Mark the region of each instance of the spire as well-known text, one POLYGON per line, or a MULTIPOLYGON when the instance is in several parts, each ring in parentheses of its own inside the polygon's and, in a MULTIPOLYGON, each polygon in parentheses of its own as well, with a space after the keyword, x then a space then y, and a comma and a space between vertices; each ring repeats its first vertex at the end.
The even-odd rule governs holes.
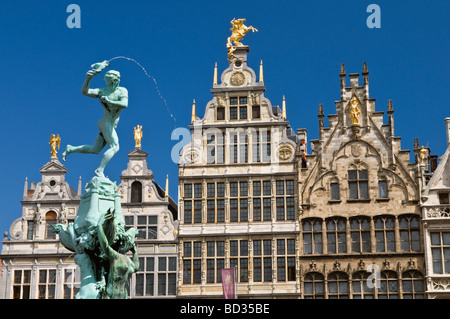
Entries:
POLYGON ((282 117, 285 121, 286 119, 286 106, 285 97, 283 94, 282 110, 282 117))
POLYGON ((389 133, 390 137, 394 137, 394 120, 393 115, 394 111, 393 107, 392 100, 388 100, 388 107, 387 114, 388 112, 388 117, 389 133))
POLYGON ((218 84, 217 77, 217 62, 215 63, 214 72, 213 85, 217 85, 218 84))
POLYGON ((260 65, 259 78, 259 82, 262 83, 264 82, 263 69, 263 63, 261 59, 260 65))
POLYGON ((196 119, 195 103, 195 99, 194 98, 192 108, 192 112, 191 123, 194 123, 196 119))
POLYGON ((169 196, 169 183, 168 174, 166 177, 165 195, 165 197, 168 198, 169 196))
POLYGON ((344 91, 346 83, 346 73, 345 68, 343 63, 342 63, 340 68, 340 72, 339 74, 340 78, 341 96, 341 101, 344 97, 344 91))
POLYGON ((24 187, 24 190, 23 197, 26 198, 28 194, 28 181, 26 176, 24 187))
POLYGON ((319 120, 319 140, 323 140, 323 136, 324 120, 323 122, 324 116, 323 105, 321 104, 319 104, 318 116, 319 120))
POLYGON ((369 74, 366 62, 363 62, 363 72, 362 70, 363 80, 364 86, 367 86, 368 84, 368 76, 369 74))

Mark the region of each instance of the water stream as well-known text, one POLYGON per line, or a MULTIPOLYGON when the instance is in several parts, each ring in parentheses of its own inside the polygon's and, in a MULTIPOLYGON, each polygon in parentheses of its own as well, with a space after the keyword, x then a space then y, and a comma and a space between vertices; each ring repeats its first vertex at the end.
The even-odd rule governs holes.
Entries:
POLYGON ((157 92, 160 98, 163 102, 165 106, 167 111, 175 123, 176 121, 176 120, 173 114, 170 109, 166 100, 161 93, 157 83, 156 79, 147 72, 147 71, 140 63, 133 59, 128 57, 122 56, 116 56, 107 61, 110 62, 117 59, 125 59, 133 62, 139 66, 144 72, 146 76, 154 82, 157 92))

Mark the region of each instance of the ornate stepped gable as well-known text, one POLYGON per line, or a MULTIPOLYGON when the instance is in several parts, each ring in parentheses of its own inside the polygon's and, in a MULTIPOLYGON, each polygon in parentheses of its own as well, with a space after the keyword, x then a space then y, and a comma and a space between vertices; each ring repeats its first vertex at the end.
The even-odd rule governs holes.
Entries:
POLYGON ((401 150, 400 139, 394 135, 394 109, 390 99, 387 106, 388 124, 383 123, 383 112, 375 111, 375 99, 369 98, 368 71, 364 63, 363 74, 364 83, 361 87, 358 82, 359 74, 350 74, 350 87, 345 87, 345 68, 341 66, 341 100, 336 102, 336 114, 328 115, 329 127, 324 127, 324 119, 323 106, 319 105, 319 140, 311 140, 312 146, 312 154, 307 156, 309 170, 304 175, 304 184, 302 192, 303 204, 305 208, 316 203, 318 198, 331 191, 330 184, 336 183, 344 197, 349 190, 347 186, 347 171, 352 170, 358 171, 367 170, 369 183, 369 198, 383 200, 377 193, 377 182, 385 182, 388 188, 389 197, 395 197, 404 204, 408 203, 413 204, 419 201, 419 187, 415 176, 411 173, 415 168, 409 159, 409 150, 401 150), (357 108, 357 120, 355 120, 353 110, 357 108))

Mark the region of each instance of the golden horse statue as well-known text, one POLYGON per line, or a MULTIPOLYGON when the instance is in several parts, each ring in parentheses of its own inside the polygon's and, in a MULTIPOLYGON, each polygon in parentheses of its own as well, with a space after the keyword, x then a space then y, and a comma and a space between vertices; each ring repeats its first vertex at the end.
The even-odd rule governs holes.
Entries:
POLYGON ((228 58, 231 62, 231 58, 234 56, 234 52, 238 46, 242 46, 244 45, 240 42, 245 35, 251 30, 253 32, 257 32, 259 31, 255 28, 251 26, 248 27, 243 24, 247 20, 245 19, 233 19, 233 20, 229 22, 232 24, 232 28, 229 29, 232 31, 231 37, 230 35, 227 40, 228 58), (234 46, 233 47, 232 41, 234 42, 234 46))

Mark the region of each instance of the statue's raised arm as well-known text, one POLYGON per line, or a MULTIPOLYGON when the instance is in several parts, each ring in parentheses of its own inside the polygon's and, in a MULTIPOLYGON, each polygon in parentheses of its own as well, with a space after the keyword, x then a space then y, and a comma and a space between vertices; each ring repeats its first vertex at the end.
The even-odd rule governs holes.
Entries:
POLYGON ((86 78, 82 86, 82 94, 91 97, 95 97, 93 98, 99 97, 100 90, 98 89, 91 89, 90 87, 90 83, 93 77, 98 74, 105 68, 109 66, 109 63, 106 59, 105 61, 97 63, 91 65, 91 70, 89 70, 86 74, 86 78))
POLYGON ((123 87, 119 87, 120 79, 120 73, 114 70, 110 70, 105 74, 104 79, 107 87, 99 89, 90 89, 90 83, 93 77, 109 66, 108 60, 94 64, 90 67, 93 68, 87 72, 85 81, 82 87, 82 94, 91 97, 99 98, 104 110, 104 116, 98 121, 97 126, 99 130, 99 134, 96 139, 93 145, 83 145, 77 146, 67 145, 66 149, 62 156, 64 162, 68 154, 75 153, 80 153, 99 154, 102 149, 107 145, 110 147, 103 155, 100 165, 95 172, 97 176, 104 177, 104 169, 106 165, 119 150, 119 142, 117 134, 115 130, 118 124, 121 111, 128 107, 128 93, 127 89, 123 87))

